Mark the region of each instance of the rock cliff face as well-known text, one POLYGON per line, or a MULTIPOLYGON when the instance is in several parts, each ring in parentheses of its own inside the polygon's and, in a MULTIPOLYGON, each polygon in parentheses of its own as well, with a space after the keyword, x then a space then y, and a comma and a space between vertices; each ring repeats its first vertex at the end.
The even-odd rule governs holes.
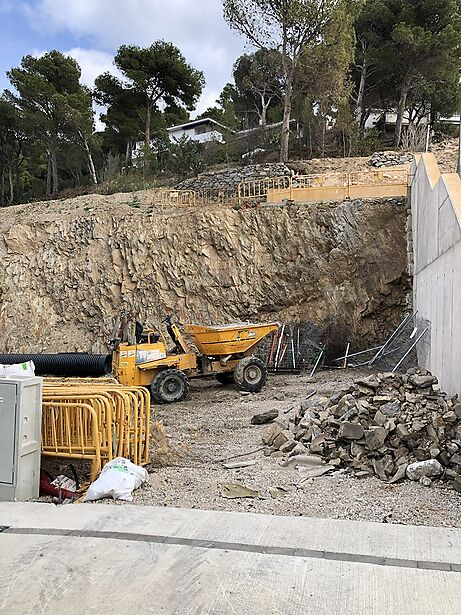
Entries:
POLYGON ((156 322, 164 315, 175 311, 183 322, 219 323, 241 320, 313 321, 347 326, 349 340, 365 348, 388 333, 401 319, 408 291, 404 202, 394 200, 335 204, 266 206, 245 210, 228 208, 162 209, 153 206, 148 192, 133 195, 95 196, 3 209, 0 220, 0 352, 104 351, 115 318, 123 308, 143 321, 156 322))

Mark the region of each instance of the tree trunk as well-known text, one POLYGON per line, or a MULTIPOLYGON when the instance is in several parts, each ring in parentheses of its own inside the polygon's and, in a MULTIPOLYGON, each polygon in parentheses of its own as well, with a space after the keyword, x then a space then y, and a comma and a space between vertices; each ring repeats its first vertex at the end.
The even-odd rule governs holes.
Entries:
POLYGON ((12 163, 10 163, 8 169, 8 173, 9 193, 9 204, 12 204, 14 200, 14 187, 13 178, 12 163))
POLYGON ((59 188, 58 172, 57 161, 57 148, 55 142, 51 146, 51 159, 52 181, 52 196, 55 197, 57 196, 59 188))
POLYGON ((0 206, 4 206, 6 204, 5 201, 5 177, 4 170, 2 167, 1 179, 0 198, 0 206))
POLYGON ((287 80, 285 93, 283 101, 283 106, 284 108, 283 113, 282 130, 281 137, 280 160, 282 162, 287 162, 289 157, 290 124, 292 103, 292 95, 293 75, 291 72, 287 80))
POLYGON ((130 140, 128 141, 127 142, 125 156, 125 167, 128 168, 132 166, 132 144, 130 140))
POLYGON ((145 146, 150 147, 151 137, 151 109, 150 102, 151 101, 147 100, 146 112, 145 129, 145 146))
POLYGON ((326 134, 326 119, 322 114, 322 139, 321 154, 321 158, 325 158, 325 154, 326 134))
POLYGON ((355 118, 356 124, 360 127, 362 124, 363 111, 364 95, 366 83, 368 65, 366 60, 365 60, 362 67, 359 87, 355 111, 355 118))
POLYGON ((265 95, 261 95, 261 109, 260 120, 260 124, 262 128, 266 128, 267 124, 267 111, 271 101, 271 97, 266 101, 265 95))
POLYGON ((394 146, 399 147, 401 140, 403 122, 407 99, 411 83, 410 75, 409 77, 408 73, 403 80, 398 108, 394 139, 394 146))
POLYGON ((48 157, 47 177, 46 184, 46 193, 47 197, 51 197, 52 185, 52 167, 51 156, 51 152, 49 152, 48 157))
POLYGON ((84 143, 84 147, 88 158, 88 165, 93 184, 97 185, 98 183, 94 162, 92 156, 91 150, 89 146, 88 142, 86 138, 83 139, 84 143))

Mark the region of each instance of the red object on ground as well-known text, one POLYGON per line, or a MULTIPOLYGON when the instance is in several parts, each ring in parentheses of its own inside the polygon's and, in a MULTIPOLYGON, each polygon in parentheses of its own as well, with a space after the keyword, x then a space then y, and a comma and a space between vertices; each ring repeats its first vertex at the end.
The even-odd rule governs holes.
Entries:
POLYGON ((41 470, 40 473, 40 495, 49 495, 63 499, 75 499, 79 497, 79 494, 65 489, 56 487, 56 486, 51 484, 50 478, 45 471, 41 470))

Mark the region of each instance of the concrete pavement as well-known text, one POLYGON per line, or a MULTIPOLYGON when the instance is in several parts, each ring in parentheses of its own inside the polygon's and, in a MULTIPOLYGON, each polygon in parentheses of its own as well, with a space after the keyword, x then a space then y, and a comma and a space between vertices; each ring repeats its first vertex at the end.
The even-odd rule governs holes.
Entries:
POLYGON ((92 504, 59 507, 38 503, 0 503, 0 546, 0 613, 54 613, 67 614, 96 612, 195 615, 272 614, 283 615, 336 614, 399 615, 458 615, 461 611, 461 529, 416 527, 325 519, 317 519, 209 511, 92 504))

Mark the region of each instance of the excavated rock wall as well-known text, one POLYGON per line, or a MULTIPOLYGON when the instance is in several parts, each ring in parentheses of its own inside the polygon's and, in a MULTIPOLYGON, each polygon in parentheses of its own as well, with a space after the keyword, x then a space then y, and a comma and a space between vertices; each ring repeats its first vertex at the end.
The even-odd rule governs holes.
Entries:
POLYGON ((402 318, 408 291, 406 238, 405 233, 406 206, 403 201, 347 202, 339 204, 264 206, 253 209, 154 209, 148 192, 137 195, 94 196, 8 208, 0 213, 0 352, 104 351, 115 318, 123 308, 142 321, 157 322, 166 314, 176 311, 182 322, 218 323, 245 320, 311 321, 341 325, 355 346, 367 347, 382 339, 402 318))

